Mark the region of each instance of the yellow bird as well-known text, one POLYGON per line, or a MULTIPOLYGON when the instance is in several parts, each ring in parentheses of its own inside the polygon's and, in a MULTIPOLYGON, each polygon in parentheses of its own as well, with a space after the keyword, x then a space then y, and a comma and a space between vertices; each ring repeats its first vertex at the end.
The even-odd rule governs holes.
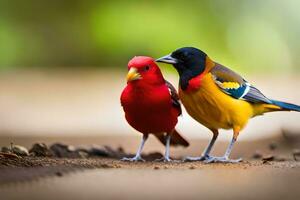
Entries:
POLYGON ((177 50, 166 56, 160 58, 155 61, 166 63, 173 65, 179 74, 179 97, 190 116, 213 132, 213 136, 208 146, 200 157, 188 157, 185 159, 191 161, 220 162, 239 162, 243 159, 231 160, 229 156, 241 130, 245 127, 249 119, 256 116, 261 115, 267 112, 278 111, 300 111, 300 106, 279 101, 271 100, 264 95, 256 88, 235 72, 213 61, 202 51, 196 48, 190 47, 185 47, 177 50), (210 156, 211 150, 219 134, 219 129, 233 129, 233 137, 223 157, 214 157, 210 156))

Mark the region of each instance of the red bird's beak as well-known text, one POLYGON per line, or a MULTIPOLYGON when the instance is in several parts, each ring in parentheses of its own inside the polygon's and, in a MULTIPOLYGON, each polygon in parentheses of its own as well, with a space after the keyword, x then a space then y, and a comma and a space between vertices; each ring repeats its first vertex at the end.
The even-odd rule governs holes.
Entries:
POLYGON ((126 76, 127 82, 128 82, 141 79, 142 78, 140 74, 138 73, 136 68, 133 67, 132 66, 128 72, 127 77, 126 76))

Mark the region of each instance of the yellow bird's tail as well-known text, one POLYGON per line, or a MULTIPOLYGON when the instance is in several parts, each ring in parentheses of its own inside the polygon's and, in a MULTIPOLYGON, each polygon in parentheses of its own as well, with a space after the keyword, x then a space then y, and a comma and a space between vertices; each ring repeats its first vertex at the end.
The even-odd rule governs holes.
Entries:
POLYGON ((273 104, 253 104, 254 111, 254 115, 260 115, 264 113, 278 111, 293 111, 300 112, 300 106, 293 104, 283 102, 279 101, 271 100, 273 104))

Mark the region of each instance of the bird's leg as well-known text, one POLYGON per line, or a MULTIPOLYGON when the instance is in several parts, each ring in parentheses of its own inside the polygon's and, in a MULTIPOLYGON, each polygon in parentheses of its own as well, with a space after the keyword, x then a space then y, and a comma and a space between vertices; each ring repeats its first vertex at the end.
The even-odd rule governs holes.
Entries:
POLYGON ((142 159, 141 154, 142 151, 145 143, 148 138, 148 134, 144 134, 142 138, 141 144, 140 145, 136 154, 133 158, 127 158, 125 157, 120 160, 124 161, 135 162, 140 161, 144 161, 146 160, 142 159))
POLYGON ((240 133, 234 129, 234 134, 232 139, 224 155, 225 156, 219 157, 213 157, 206 160, 203 162, 210 163, 215 162, 232 163, 237 163, 242 161, 242 159, 241 158, 237 159, 229 159, 229 157, 235 142, 236 142, 238 134, 240 133))
POLYGON ((165 154, 163 158, 155 160, 155 161, 159 161, 158 162, 160 161, 167 162, 173 161, 170 159, 170 145, 171 137, 171 133, 167 133, 166 137, 166 141, 165 154))
POLYGON ((171 134, 167 133, 166 140, 166 144, 165 155, 164 158, 166 162, 167 160, 167 162, 171 161, 170 156, 170 146, 171 134))
POLYGON ((213 134, 213 136, 208 145, 204 151, 201 156, 197 157, 187 157, 183 160, 188 162, 197 161, 202 161, 213 158, 209 155, 211 151, 213 146, 214 146, 215 142, 216 141, 219 134, 218 130, 212 130, 213 134))

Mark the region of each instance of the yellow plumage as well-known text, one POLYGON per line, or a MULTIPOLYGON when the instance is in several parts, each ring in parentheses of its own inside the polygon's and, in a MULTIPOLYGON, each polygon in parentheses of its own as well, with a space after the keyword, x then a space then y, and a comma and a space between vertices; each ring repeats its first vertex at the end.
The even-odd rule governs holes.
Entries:
POLYGON ((229 156, 241 130, 245 127, 250 118, 269 112, 276 111, 296 111, 300 112, 300 106, 280 101, 273 100, 268 98, 255 87, 248 82, 241 76, 235 72, 224 66, 211 60, 204 52, 199 49, 192 47, 184 47, 174 51, 170 54, 155 60, 158 62, 168 63, 173 65, 179 73, 179 96, 182 103, 186 109, 189 115, 197 121, 211 130, 213 134, 213 136, 208 145, 203 152, 201 156, 197 157, 189 157, 185 160, 192 161, 204 161, 208 163, 213 162, 224 162, 237 163, 243 159, 229 159, 229 156), (214 157, 209 155, 219 135, 219 129, 233 129, 233 136, 230 143, 222 157, 214 157))
POLYGON ((223 82, 225 83, 221 83, 220 86, 224 88, 232 89, 236 89, 240 87, 240 84, 235 82, 223 82))
MULTIPOLYGON (((197 90, 191 91, 187 91, 179 90, 179 95, 182 102, 188 113, 196 120, 208 128, 212 130, 216 130, 220 128, 225 129, 230 129, 232 128, 238 132, 245 127, 249 119, 257 115, 261 115, 265 112, 278 110, 280 109, 278 106, 265 104, 253 104, 243 100, 233 98, 222 91, 220 89, 215 83, 211 74, 212 73, 208 73, 204 75, 201 81, 201 86, 197 90)), ((232 84, 226 86, 230 86, 234 87, 236 85, 232 84)))
POLYGON ((203 51, 193 47, 183 47, 175 51, 170 54, 160 58, 156 61, 172 64, 179 73, 179 93, 180 99, 190 116, 200 123, 208 128, 213 132, 213 136, 208 145, 200 157, 190 157, 186 159, 192 161, 219 162, 229 162, 233 163, 240 162, 241 159, 231 160, 229 156, 241 130, 245 127, 250 118, 269 112, 276 111, 300 111, 300 106, 293 104, 283 102, 269 99, 255 87, 248 82, 241 76, 235 72, 224 66, 211 60, 203 51), (209 155, 219 134, 219 129, 233 129, 233 137, 228 147, 225 152, 224 156, 220 157, 213 157, 209 155))

